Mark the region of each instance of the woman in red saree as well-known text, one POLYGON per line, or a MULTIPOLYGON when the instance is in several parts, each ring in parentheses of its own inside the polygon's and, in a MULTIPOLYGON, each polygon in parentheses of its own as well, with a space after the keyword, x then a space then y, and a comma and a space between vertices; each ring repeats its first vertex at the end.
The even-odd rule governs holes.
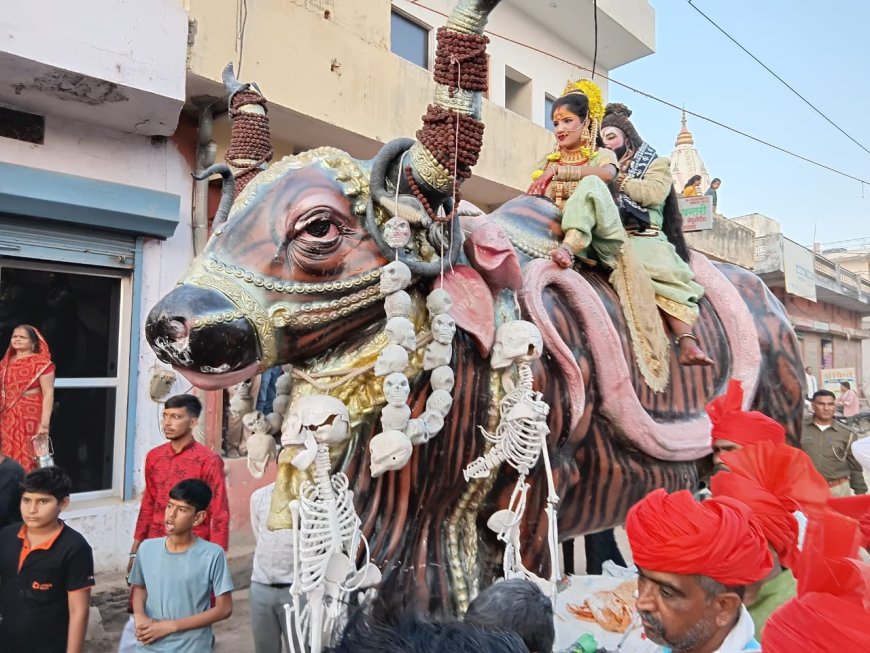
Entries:
POLYGON ((0 449, 3 455, 15 459, 28 473, 37 466, 32 439, 36 436, 48 437, 50 420, 54 399, 54 387, 55 367, 51 359, 48 344, 38 330, 29 325, 20 325, 14 329, 10 344, 0 363, 0 449))

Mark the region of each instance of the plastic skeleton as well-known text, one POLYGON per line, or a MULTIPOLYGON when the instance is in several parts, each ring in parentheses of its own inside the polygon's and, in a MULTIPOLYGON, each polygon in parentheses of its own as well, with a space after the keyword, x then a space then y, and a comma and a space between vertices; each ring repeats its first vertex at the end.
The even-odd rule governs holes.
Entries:
POLYGON ((353 507, 353 494, 348 488, 348 480, 344 473, 331 474, 330 445, 339 444, 349 437, 349 417, 347 409, 339 399, 325 395, 303 396, 289 408, 282 443, 288 446, 301 446, 305 447, 291 462, 300 469, 307 469, 312 463, 314 481, 305 481, 300 488, 299 498, 290 503, 294 535, 294 568, 296 572, 290 590, 292 605, 285 606, 288 630, 295 625, 296 639, 304 651, 319 653, 333 632, 338 632, 348 592, 369 588, 380 582, 380 571, 370 562, 358 568, 355 563, 361 544, 365 547, 368 560, 368 546, 360 530, 360 520, 353 507), (301 595, 305 595, 305 607, 301 605, 301 595))
POLYGON ((561 576, 558 560, 558 530, 556 518, 556 507, 560 498, 556 494, 547 446, 549 406, 533 388, 533 377, 530 362, 542 354, 542 339, 536 327, 531 323, 517 320, 501 325, 498 330, 492 360, 493 367, 500 369, 515 366, 518 383, 515 387, 508 368, 502 379, 508 391, 500 403, 500 421, 493 436, 480 426, 485 439, 494 444, 487 452, 470 463, 464 471, 465 479, 484 478, 505 462, 518 471, 519 475, 507 509, 498 511, 490 518, 488 525, 505 544, 503 567, 505 578, 523 577, 538 583, 555 599, 556 582, 561 576), (520 542, 520 523, 524 513, 529 485, 525 479, 543 455, 547 475, 548 491, 546 512, 548 519, 549 532, 548 536, 551 559, 551 577, 548 584, 522 565, 520 542))

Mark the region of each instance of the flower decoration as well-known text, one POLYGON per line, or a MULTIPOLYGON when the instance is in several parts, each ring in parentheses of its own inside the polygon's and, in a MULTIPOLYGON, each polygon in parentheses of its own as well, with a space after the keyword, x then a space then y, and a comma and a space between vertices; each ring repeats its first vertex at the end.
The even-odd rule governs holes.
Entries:
POLYGON ((584 94, 588 98, 589 106, 589 117, 600 124, 605 112, 605 106, 600 88, 591 79, 582 79, 574 81, 569 81, 563 92, 563 96, 573 92, 579 92, 584 94))
POLYGON ((541 169, 536 169, 531 175, 531 177, 532 181, 536 181, 538 179, 543 175, 544 171, 541 169))
POLYGON ((562 155, 561 151, 554 151, 546 156, 547 161, 555 162, 560 160, 562 155))

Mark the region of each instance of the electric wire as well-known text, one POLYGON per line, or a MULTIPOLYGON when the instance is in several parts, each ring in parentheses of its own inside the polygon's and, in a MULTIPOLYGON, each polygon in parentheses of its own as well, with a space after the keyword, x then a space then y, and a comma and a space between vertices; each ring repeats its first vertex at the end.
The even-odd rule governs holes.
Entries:
POLYGON ((806 98, 775 72, 733 37, 706 14, 693 4, 693 0, 688 0, 688 4, 712 25, 763 68, 774 77, 837 130, 867 153, 870 154, 870 150, 849 134, 806 98))

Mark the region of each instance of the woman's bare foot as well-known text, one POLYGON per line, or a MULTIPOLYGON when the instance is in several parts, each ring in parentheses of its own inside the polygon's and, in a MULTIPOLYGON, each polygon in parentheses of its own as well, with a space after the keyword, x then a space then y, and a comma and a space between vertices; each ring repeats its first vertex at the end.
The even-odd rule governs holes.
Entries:
POLYGON ((678 360, 680 364, 688 366, 696 365, 701 366, 710 366, 714 365, 714 361, 701 349, 693 338, 687 337, 682 337, 679 341, 679 347, 680 351, 678 360))

